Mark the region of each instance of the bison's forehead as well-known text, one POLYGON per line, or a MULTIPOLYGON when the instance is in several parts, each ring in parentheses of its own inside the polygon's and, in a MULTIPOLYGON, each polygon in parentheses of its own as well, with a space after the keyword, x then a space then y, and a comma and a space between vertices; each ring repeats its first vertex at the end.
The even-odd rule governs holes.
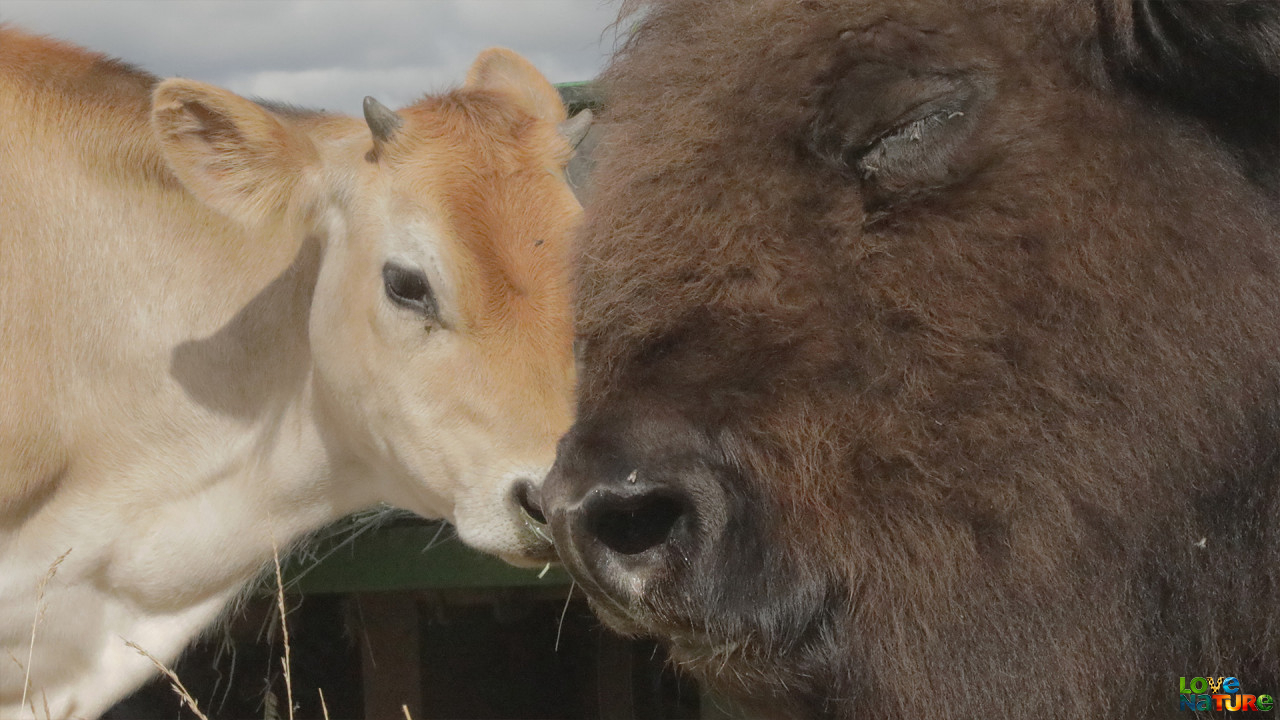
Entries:
MULTIPOLYGON (((580 323, 585 335, 629 343, 671 331, 691 308, 714 306, 729 311, 767 303, 784 327, 813 312, 823 283, 843 284, 840 265, 861 258, 864 217, 849 179, 819 163, 809 154, 833 91, 861 68, 895 67, 909 73, 972 77, 986 95, 995 94, 1003 84, 1017 89, 1082 82, 1076 65, 1040 48, 1041 36, 1072 35, 1059 18, 1056 34, 1040 28, 1047 10, 1022 1, 1005 8, 989 3, 785 2, 691 2, 656 8, 606 78, 612 99, 607 118, 610 141, 602 147, 597 186, 578 258, 580 323), (790 319, 776 315, 785 307, 797 314, 790 319)), ((928 98, 911 96, 908 88, 876 98, 852 98, 871 123, 892 124, 894 114, 928 98)))
MULTIPOLYGON (((959 316, 987 312, 991 293, 974 287, 1063 270, 1072 259, 1052 252, 1054 238, 1140 230, 1119 227, 1152 207, 1163 173, 1203 164, 1220 173, 1205 143, 1134 99, 1116 94, 1104 74, 1102 45, 1089 3, 972 1, 968 2, 788 2, 685 2, 655 7, 606 77, 611 99, 592 200, 578 252, 578 325, 603 367, 618 368, 640 347, 707 320, 738 315, 739 335, 787 346, 797 331, 812 334, 822 318, 845 324, 838 314, 884 301, 883 292, 912 295, 915 301, 964 303, 945 309, 959 316), (920 148, 913 167, 897 176, 876 161, 875 141, 889 139, 920 148), (1132 167, 1145 167, 1144 188, 1125 188, 1132 167), (868 259, 877 257, 901 277, 869 272, 868 259), (1019 260, 1004 256, 1005 242, 1021 242, 1019 260)), ((1101 252, 1159 253, 1161 239, 1148 234, 1136 247, 1101 247, 1101 252)))

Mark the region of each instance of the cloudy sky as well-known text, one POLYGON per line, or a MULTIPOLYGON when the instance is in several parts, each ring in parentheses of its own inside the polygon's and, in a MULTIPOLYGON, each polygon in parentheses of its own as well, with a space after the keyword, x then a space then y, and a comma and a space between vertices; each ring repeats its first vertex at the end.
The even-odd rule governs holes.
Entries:
POLYGON ((395 108, 409 103, 425 92, 440 90, 460 82, 477 52, 497 44, 514 49, 532 60, 553 83, 589 79, 601 69, 615 42, 616 1, 602 0, 6 0, 0 4, 0 20, 35 32, 53 35, 115 56, 162 76, 183 76, 223 86, 241 94, 356 114, 365 95, 372 95, 395 108))

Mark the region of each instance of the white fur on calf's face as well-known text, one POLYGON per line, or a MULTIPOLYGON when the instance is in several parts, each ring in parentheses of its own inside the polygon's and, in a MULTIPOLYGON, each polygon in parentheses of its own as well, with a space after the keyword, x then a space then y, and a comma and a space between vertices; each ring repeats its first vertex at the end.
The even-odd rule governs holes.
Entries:
POLYGON ((566 157, 564 143, 548 131, 565 118, 556 93, 523 59, 497 49, 478 58, 466 89, 496 96, 543 122, 540 128, 521 118, 485 126, 454 115, 449 105, 407 108, 409 123, 376 140, 365 131, 314 140, 231 93, 185 81, 168 81, 157 93, 156 124, 174 170, 209 203, 250 226, 277 216, 318 224, 324 247, 309 320, 319 415, 332 425, 327 434, 351 453, 368 477, 345 491, 352 506, 379 500, 454 521, 465 540, 510 560, 537 562, 550 553, 545 541, 529 532, 511 498, 515 481, 539 482, 552 462, 554 441, 568 425, 572 370, 569 352, 563 242, 576 219, 577 204, 557 177, 566 157), (384 283, 384 271, 391 266, 422 275, 435 312, 424 315, 393 302, 384 283), (542 153, 524 152, 502 133, 542 133, 542 153), (281 158, 277 168, 263 158, 281 158))
MULTIPOLYGON (((310 321, 320 401, 332 405, 324 414, 341 427, 334 430, 368 466, 383 501, 452 520, 467 543, 516 563, 537 563, 549 556, 547 542, 526 526, 512 497, 515 482, 539 483, 552 462, 554 443, 570 421, 573 375, 563 241, 576 221, 576 204, 562 182, 544 168, 548 158, 508 158, 496 167, 479 167, 455 140, 397 148, 394 136, 352 180, 351 204, 333 219, 310 321), (420 275, 429 288, 430 312, 403 306, 390 296, 383 275, 388 266, 420 275), (469 222, 450 224, 465 213, 469 222), (358 228, 344 237, 337 229, 358 228)), ((440 120, 413 116, 404 132, 413 133, 418 122, 440 120)), ((347 153, 364 150, 358 142, 347 153)))

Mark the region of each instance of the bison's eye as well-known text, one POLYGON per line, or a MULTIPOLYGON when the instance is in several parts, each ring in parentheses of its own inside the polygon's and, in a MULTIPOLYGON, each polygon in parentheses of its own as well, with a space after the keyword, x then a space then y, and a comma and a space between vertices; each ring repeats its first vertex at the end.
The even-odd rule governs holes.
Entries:
POLYGON ((885 200, 897 195, 946 186, 959 179, 965 167, 960 161, 972 122, 965 106, 951 102, 943 102, 914 113, 905 120, 875 138, 871 143, 846 154, 843 159, 849 169, 853 170, 870 186, 868 195, 875 199, 885 200))
POLYGON ((932 111, 922 117, 907 122, 883 134, 866 147, 851 148, 850 156, 844 159, 849 168, 857 169, 864 178, 871 178, 895 164, 927 161, 927 156, 938 152, 936 145, 947 124, 962 119, 966 114, 963 110, 957 108, 932 111))
POLYGON ((396 304, 415 311, 432 321, 438 320, 438 308, 428 280, 424 272, 415 268, 410 268, 389 262, 384 265, 382 272, 384 287, 387 297, 396 304))
POLYGON ((861 182, 864 204, 873 209, 947 186, 964 177, 971 164, 967 162, 975 121, 986 93, 981 79, 949 73, 933 73, 910 70, 883 63, 862 63, 838 72, 820 100, 813 133, 814 148, 820 157, 861 182))

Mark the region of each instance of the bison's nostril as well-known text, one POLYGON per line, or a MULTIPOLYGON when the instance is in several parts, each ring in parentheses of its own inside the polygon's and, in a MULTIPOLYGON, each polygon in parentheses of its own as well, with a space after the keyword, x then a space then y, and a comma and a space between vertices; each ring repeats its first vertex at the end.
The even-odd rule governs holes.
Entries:
POLYGON ((685 513, 685 507, 680 501, 666 494, 650 492, 636 496, 601 496, 591 503, 588 510, 587 531, 613 552, 625 555, 635 555, 667 542, 675 529, 677 523, 685 513))
POLYGON ((536 490, 531 482, 523 480, 516 484, 513 492, 517 504, 524 513, 535 522, 543 525, 547 524, 546 518, 535 496, 536 490))

